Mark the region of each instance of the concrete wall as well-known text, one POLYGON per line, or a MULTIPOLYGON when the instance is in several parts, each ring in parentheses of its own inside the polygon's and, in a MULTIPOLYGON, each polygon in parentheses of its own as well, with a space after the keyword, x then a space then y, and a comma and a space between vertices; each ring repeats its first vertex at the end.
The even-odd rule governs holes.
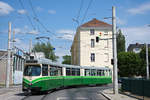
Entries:
MULTIPOLYGON (((0 60, 0 84, 5 84, 6 78, 6 73, 7 63, 7 59, 5 58, 1 59, 0 60)), ((11 68, 10 73, 10 84, 13 84, 12 75, 12 59, 11 62, 11 66, 10 70, 11 68)))

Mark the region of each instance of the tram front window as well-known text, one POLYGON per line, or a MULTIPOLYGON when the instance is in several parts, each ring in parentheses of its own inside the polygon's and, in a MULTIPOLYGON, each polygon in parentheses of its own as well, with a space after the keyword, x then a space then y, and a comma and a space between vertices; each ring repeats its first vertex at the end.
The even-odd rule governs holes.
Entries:
POLYGON ((29 65, 25 67, 24 72, 24 76, 40 76, 41 72, 41 67, 37 65, 29 65))

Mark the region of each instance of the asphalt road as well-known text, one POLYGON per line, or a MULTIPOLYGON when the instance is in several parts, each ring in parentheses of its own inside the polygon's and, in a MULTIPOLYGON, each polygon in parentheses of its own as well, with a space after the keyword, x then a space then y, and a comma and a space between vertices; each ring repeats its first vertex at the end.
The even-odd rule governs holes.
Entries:
POLYGON ((106 86, 98 86, 82 87, 70 88, 64 89, 53 91, 47 94, 43 94, 29 95, 23 98, 22 100, 108 100, 100 94, 100 91, 104 89, 112 87, 111 85, 106 85, 108 86, 104 85, 106 86))

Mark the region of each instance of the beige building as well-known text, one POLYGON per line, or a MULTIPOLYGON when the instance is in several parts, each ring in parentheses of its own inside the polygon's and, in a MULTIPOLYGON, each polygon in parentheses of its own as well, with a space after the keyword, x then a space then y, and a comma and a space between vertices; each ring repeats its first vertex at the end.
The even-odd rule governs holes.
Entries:
POLYGON ((112 27, 111 25, 104 22, 98 20, 94 18, 94 19, 78 27, 75 35, 73 43, 71 47, 71 54, 72 58, 71 60, 73 65, 87 66, 91 66, 106 67, 112 68, 111 62, 112 56, 113 58, 112 49, 112 27))

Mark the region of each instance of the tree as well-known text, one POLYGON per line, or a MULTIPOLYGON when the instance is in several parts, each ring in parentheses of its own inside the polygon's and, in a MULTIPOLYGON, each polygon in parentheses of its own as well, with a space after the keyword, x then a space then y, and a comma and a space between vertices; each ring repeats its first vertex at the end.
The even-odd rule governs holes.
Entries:
POLYGON ((51 59, 53 61, 57 61, 57 60, 59 57, 55 55, 54 50, 53 52, 53 47, 49 42, 45 43, 39 43, 38 41, 38 43, 34 45, 33 50, 33 51, 38 52, 43 52, 44 53, 46 58, 49 59, 51 59))
POLYGON ((136 76, 141 74, 140 73, 139 71, 141 66, 141 60, 139 55, 133 52, 120 52, 118 55, 118 61, 119 75, 122 77, 132 77, 136 75, 136 76))
POLYGON ((121 29, 119 29, 117 33, 117 53, 124 52, 125 52, 125 38, 121 31, 121 29))
POLYGON ((63 55, 63 60, 62 64, 71 64, 71 56, 69 55, 65 55, 64 57, 63 55))
MULTIPOLYGON (((140 74, 143 76, 146 76, 146 47, 144 46, 139 54, 142 61, 141 64, 140 74)), ((149 62, 150 64, 150 49, 149 47, 148 54, 149 62)), ((150 68, 149 67, 149 69, 150 69, 150 68)))

